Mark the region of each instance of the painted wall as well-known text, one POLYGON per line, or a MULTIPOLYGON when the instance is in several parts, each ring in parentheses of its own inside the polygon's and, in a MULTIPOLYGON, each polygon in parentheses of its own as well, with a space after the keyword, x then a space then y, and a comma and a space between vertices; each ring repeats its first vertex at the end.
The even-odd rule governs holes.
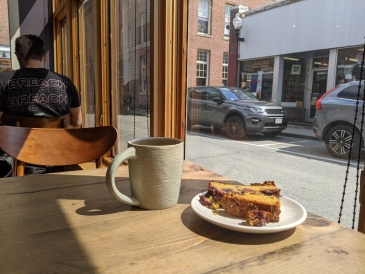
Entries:
POLYGON ((365 4, 365 0, 305 0, 283 5, 259 12, 248 14, 242 19, 241 37, 245 38, 244 43, 240 43, 239 56, 240 60, 298 52, 309 51, 318 49, 337 48, 349 46, 360 45, 364 44, 365 28, 365 22, 364 18, 365 4))

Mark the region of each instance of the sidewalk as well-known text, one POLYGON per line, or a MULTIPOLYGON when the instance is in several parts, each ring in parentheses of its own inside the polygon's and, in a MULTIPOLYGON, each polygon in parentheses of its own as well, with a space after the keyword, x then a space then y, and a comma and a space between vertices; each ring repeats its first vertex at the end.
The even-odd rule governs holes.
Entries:
POLYGON ((312 125, 302 124, 288 124, 287 128, 278 135, 293 137, 305 139, 316 140, 320 140, 313 132, 312 125))

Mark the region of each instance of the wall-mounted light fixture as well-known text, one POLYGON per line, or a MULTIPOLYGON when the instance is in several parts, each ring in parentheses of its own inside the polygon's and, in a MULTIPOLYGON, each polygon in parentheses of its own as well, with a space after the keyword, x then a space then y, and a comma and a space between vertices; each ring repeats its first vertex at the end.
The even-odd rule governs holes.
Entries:
POLYGON ((241 20, 240 15, 238 12, 235 16, 235 17, 232 22, 234 27, 236 36, 236 40, 237 42, 239 41, 244 42, 244 38, 239 38, 240 31, 242 24, 242 18, 241 20))

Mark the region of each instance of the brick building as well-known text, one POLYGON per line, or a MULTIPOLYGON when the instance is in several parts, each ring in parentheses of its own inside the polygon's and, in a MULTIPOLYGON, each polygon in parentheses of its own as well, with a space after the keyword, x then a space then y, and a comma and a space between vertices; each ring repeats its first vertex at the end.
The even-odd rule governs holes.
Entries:
POLYGON ((10 45, 9 32, 8 11, 8 1, 6 0, 0 0, 0 69, 4 68, 9 67, 11 66, 10 61, 10 45))
POLYGON ((226 2, 219 0, 191 0, 189 1, 188 46, 188 86, 204 85, 226 85, 228 76, 228 64, 229 30, 225 27, 230 24, 230 9, 235 8, 241 5, 251 9, 273 3, 278 1, 272 0, 231 0, 226 2))

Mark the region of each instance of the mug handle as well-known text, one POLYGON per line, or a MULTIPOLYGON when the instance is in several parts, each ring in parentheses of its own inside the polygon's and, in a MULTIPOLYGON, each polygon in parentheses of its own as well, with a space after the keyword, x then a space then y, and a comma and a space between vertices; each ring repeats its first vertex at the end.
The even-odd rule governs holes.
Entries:
POLYGON ((110 194, 116 199, 124 203, 135 206, 139 206, 140 202, 135 198, 131 196, 126 195, 120 192, 117 188, 115 184, 115 175, 117 170, 122 162, 128 159, 135 159, 136 157, 136 151, 134 147, 130 147, 125 150, 116 156, 112 161, 107 170, 106 177, 106 182, 107 188, 110 194))

